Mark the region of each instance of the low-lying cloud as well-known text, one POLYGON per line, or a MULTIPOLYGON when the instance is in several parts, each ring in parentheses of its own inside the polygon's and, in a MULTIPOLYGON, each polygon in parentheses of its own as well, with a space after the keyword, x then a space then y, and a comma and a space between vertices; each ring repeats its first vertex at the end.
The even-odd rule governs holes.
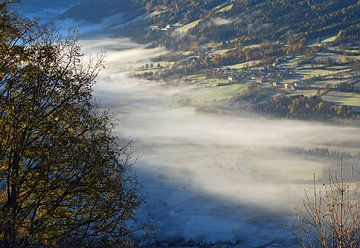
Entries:
MULTIPOLYGON (((330 125, 322 123, 274 119, 243 113, 232 115, 224 115, 212 113, 203 113, 190 106, 186 107, 176 105, 173 100, 184 92, 189 95, 189 87, 173 87, 160 82, 152 82, 126 77, 128 68, 148 61, 155 56, 166 53, 163 48, 147 49, 143 46, 134 43, 129 39, 120 39, 100 38, 102 39, 83 41, 86 54, 94 54, 107 47, 106 68, 100 75, 95 90, 95 95, 102 105, 116 114, 119 122, 115 132, 122 138, 133 141, 135 153, 141 156, 136 167, 145 191, 148 193, 147 209, 149 216, 164 225, 163 234, 180 233, 188 237, 194 237, 205 233, 214 239, 229 238, 236 234, 235 230, 247 236, 257 232, 260 225, 252 226, 242 217, 241 213, 251 214, 251 220, 264 218, 275 213, 291 213, 294 207, 300 205, 304 190, 315 171, 320 177, 327 168, 336 166, 338 160, 331 158, 311 157, 289 151, 289 148, 311 149, 322 148, 339 151, 358 151, 352 145, 360 139, 360 128, 330 125), (244 222, 248 225, 249 231, 243 230, 244 222), (223 225, 223 230, 216 230, 218 225, 223 225), (177 227, 175 231, 166 225, 177 227), (232 214, 238 218, 235 222, 232 214)), ((264 240, 274 237, 274 233, 270 232, 264 235, 264 240)), ((250 238, 246 244, 254 245, 250 238)), ((277 217, 271 220, 275 223, 279 221, 277 217)))
POLYGON ((211 23, 218 26, 227 25, 232 23, 234 22, 230 20, 225 18, 217 17, 216 18, 212 18, 211 21, 211 23))

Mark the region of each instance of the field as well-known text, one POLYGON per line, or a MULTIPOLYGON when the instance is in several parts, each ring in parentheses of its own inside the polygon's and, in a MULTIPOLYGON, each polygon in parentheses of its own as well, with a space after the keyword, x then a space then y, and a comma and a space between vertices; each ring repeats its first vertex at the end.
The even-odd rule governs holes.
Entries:
POLYGON ((259 60, 253 60, 255 61, 250 61, 238 64, 233 65, 231 66, 227 66, 228 68, 233 69, 242 69, 256 66, 260 64, 262 62, 259 60))
POLYGON ((236 48, 233 48, 229 49, 223 49, 217 50, 212 53, 214 55, 223 55, 234 50, 236 48))
POLYGON ((233 4, 229 4, 231 5, 228 5, 216 11, 215 13, 221 13, 229 11, 233 8, 233 4))
POLYGON ((351 71, 351 69, 334 70, 330 70, 330 68, 326 68, 320 69, 315 68, 313 69, 296 69, 296 73, 303 76, 303 79, 307 79, 316 78, 320 77, 333 76, 351 71))
POLYGON ((206 75, 202 74, 194 74, 196 75, 191 75, 183 78, 184 81, 194 83, 199 83, 205 81, 207 79, 206 75))
POLYGON ((222 43, 220 42, 211 42, 206 44, 203 46, 210 48, 215 48, 221 46, 222 43))
POLYGON ((294 96, 301 95, 309 97, 314 96, 316 95, 318 91, 316 90, 295 90, 288 94, 288 96, 294 96))
POLYGON ((236 95, 243 93, 247 89, 247 85, 240 85, 235 84, 231 85, 219 86, 209 87, 205 87, 191 88, 187 91, 185 91, 180 94, 174 96, 174 100, 180 104, 187 104, 191 105, 195 107, 204 107, 223 106, 223 103, 228 104, 231 99, 236 95))
POLYGON ((215 87, 221 85, 228 84, 229 82, 229 80, 228 79, 220 78, 209 78, 211 79, 206 79, 206 83, 205 85, 209 87, 215 87))
POLYGON ((168 11, 166 10, 156 10, 152 12, 151 11, 150 17, 154 17, 165 13, 166 12, 168 11))
POLYGON ((285 62, 286 63, 281 64, 282 67, 287 68, 293 68, 297 67, 299 63, 303 60, 303 56, 297 56, 294 58, 290 59, 285 62))
POLYGON ((178 28, 176 31, 180 33, 186 33, 191 29, 197 26, 202 20, 203 19, 198 19, 200 20, 197 20, 193 22, 190 23, 178 28))
POLYGON ((336 41, 336 39, 339 37, 336 35, 332 36, 331 36, 322 40, 321 42, 326 43, 328 43, 336 41))
POLYGON ((331 91, 326 94, 322 96, 323 100, 330 102, 333 102, 338 104, 343 105, 351 106, 360 107, 360 94, 358 93, 348 92, 332 91, 331 91))
POLYGON ((194 75, 188 76, 184 78, 183 77, 183 81, 195 85, 203 87, 210 87, 223 86, 231 83, 228 78, 222 77, 208 77, 204 74, 198 74, 194 75))
POLYGON ((338 37, 338 35, 327 35, 329 36, 324 36, 320 38, 320 42, 319 42, 316 40, 312 40, 307 42, 308 46, 311 47, 316 46, 320 46, 324 44, 322 43, 330 43, 336 41, 336 40, 338 37))

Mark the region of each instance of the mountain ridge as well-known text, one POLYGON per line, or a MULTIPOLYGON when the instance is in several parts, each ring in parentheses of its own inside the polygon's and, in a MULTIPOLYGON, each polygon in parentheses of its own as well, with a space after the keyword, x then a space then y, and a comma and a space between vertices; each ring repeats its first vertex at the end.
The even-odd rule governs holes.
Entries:
MULTIPOLYGON (((170 83, 190 85, 199 89, 202 97, 178 99, 179 104, 190 104, 201 108, 239 106, 244 109, 270 113, 280 117, 325 120, 336 118, 345 119, 358 119, 360 115, 360 84, 359 80, 360 60, 360 3, 355 0, 302 0, 298 1, 288 0, 211 0, 201 1, 195 0, 169 1, 165 0, 135 1, 113 0, 117 8, 104 7, 109 5, 102 3, 98 9, 105 8, 107 14, 122 11, 129 19, 137 19, 112 30, 112 34, 131 37, 137 42, 150 44, 167 48, 171 53, 160 57, 132 72, 132 76, 170 83), (131 5, 130 9, 125 8, 124 2, 131 5)), ((84 9, 90 0, 86 0, 81 5, 84 9)), ((98 16, 105 15, 99 11, 98 16)))

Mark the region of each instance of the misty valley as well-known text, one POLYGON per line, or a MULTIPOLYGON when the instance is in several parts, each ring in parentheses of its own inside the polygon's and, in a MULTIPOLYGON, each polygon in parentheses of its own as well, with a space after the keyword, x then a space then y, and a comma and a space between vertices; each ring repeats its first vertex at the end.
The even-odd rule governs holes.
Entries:
MULTIPOLYGON (((69 29, 76 27, 76 41, 81 47, 81 59, 92 62, 104 58, 93 84, 93 93, 88 100, 97 107, 90 113, 109 112, 113 127, 109 133, 120 140, 118 145, 126 147, 126 158, 132 165, 124 178, 131 174, 141 199, 134 209, 128 224, 142 223, 144 228, 135 229, 132 237, 124 243, 101 243, 103 237, 97 234, 83 244, 76 235, 59 240, 47 238, 25 242, 20 238, 12 243, 8 241, 6 228, 0 231, 0 247, 75 247, 146 247, 359 247, 359 208, 358 181, 360 174, 360 32, 360 5, 357 1, 343 0, 320 1, 196 0, 133 0, 113 0, 109 1, 79 0, 56 1, 23 0, 11 7, 21 16, 28 18, 39 17, 39 22, 47 26, 55 25, 58 33, 66 37, 69 29), (310 219, 301 218, 310 214, 310 219)), ((0 158, 4 171, 0 170, 0 201, 5 201, 5 169, 9 167, 5 151, 0 158)), ((7 130, 4 123, 12 108, 1 105, 0 114, 0 130, 7 130)), ((31 231, 27 231, 28 221, 20 222, 17 237, 31 237, 31 231)), ((7 89, 5 73, 0 70, 0 90, 7 89)), ((96 224, 80 230, 85 233, 100 226, 96 224)), ((110 235, 103 239, 114 241, 120 236, 110 235)), ((4 141, 1 145, 9 151, 13 148, 4 141)), ((110 221, 106 226, 117 230, 116 224, 110 221)), ((31 125, 30 121, 20 125, 24 129, 31 125)), ((23 175, 31 174, 33 167, 29 167, 23 175)), ((4 92, 0 101, 12 94, 4 92)), ((62 209, 59 219, 67 219, 62 209)), ((53 215, 52 211, 44 209, 44 214, 53 215)), ((19 153, 31 157, 34 152, 19 153)), ((52 117, 57 123, 63 116, 52 117)), ((55 223, 53 219, 38 223, 55 223)), ((76 128, 69 128, 69 132, 77 133, 76 128)), ((69 143, 76 142, 77 138, 69 138, 69 143)), ((25 156, 23 164, 32 160, 25 156)), ((72 87, 65 84, 63 92, 72 87)), ((41 194, 30 198, 41 199, 41 194)), ((0 135, 1 139, 6 140, 7 135, 0 135)), ((40 233, 47 233, 45 226, 40 233)), ((80 88, 76 94, 84 94, 80 88)), ((49 147, 49 153, 57 143, 49 147)), ((73 199, 64 200, 65 205, 73 199)), ((84 118, 79 123, 90 121, 84 118)), ((59 158, 68 158, 63 153, 59 158)), ((32 211, 22 217, 32 215, 32 211)))
POLYGON ((242 247, 256 247, 268 242, 289 247, 294 241, 293 228, 298 228, 294 218, 295 208, 301 206, 304 196, 304 189, 312 188, 314 172, 319 180, 327 182, 329 169, 338 169, 340 154, 343 154, 347 169, 356 168, 359 158, 358 141, 360 137, 360 128, 320 122, 267 118, 257 114, 238 111, 229 112, 207 111, 179 103, 179 99, 199 98, 198 87, 180 86, 159 82, 152 82, 128 76, 128 69, 137 65, 142 60, 144 64, 163 51, 156 48, 148 49, 127 39, 109 39, 111 40, 84 41, 85 52, 90 47, 89 53, 96 54, 105 46, 112 47, 107 56, 107 66, 100 76, 99 81, 95 89, 95 94, 102 107, 111 110, 120 120, 115 130, 120 136, 132 141, 135 153, 140 158, 135 167, 146 196, 146 202, 144 206, 144 216, 155 222, 157 235, 193 240, 202 239, 214 242, 221 240, 241 241, 242 247))

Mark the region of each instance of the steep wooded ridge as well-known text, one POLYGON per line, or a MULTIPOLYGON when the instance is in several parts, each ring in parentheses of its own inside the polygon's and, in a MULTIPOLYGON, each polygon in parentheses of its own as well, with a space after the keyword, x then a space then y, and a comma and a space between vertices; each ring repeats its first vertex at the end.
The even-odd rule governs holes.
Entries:
MULTIPOLYGON (((280 39, 287 40, 289 31, 294 37, 305 37, 309 39, 315 39, 322 36, 338 34, 341 30, 343 35, 353 39, 358 38, 359 34, 360 6, 356 0, 332 0, 328 1, 310 0, 293 1, 289 0, 209 0, 205 1, 193 0, 172 1, 164 0, 155 0, 142 2, 149 13, 144 25, 148 26, 147 35, 149 42, 152 37, 161 37, 159 43, 175 49, 189 45, 189 41, 204 42, 215 42, 236 39, 243 42, 261 42, 265 39, 280 39), (177 32, 190 34, 185 37, 176 37, 170 32, 162 32, 159 36, 158 31, 170 31, 169 26, 181 27, 189 24, 177 32)), ((144 29, 140 25, 139 29, 144 29)))
POLYGON ((71 6, 76 4, 77 3, 81 1, 79 0, 66 0, 58 1, 40 0, 18 0, 17 3, 21 4, 21 5, 37 7, 38 9, 43 8, 53 8, 71 6))
POLYGON ((178 0, 126 1, 111 1, 119 8, 105 7, 110 3, 101 3, 103 9, 122 12, 127 16, 131 15, 136 21, 127 22, 112 31, 114 33, 133 37, 136 41, 166 47, 172 53, 158 58, 134 72, 134 76, 141 77, 152 80, 161 80, 194 85, 198 89, 200 96, 195 98, 189 97, 179 97, 179 103, 195 105, 201 108, 217 106, 239 106, 249 109, 274 114, 285 117, 307 119, 332 119, 336 117, 348 119, 359 118, 360 96, 359 72, 360 64, 360 3, 354 0, 301 0, 297 1, 289 0, 178 0))
POLYGON ((97 22, 104 18, 114 15, 122 13, 129 18, 132 18, 139 14, 145 12, 141 8, 142 6, 140 1, 136 0, 132 1, 128 0, 109 0, 105 1, 91 0, 84 0, 74 6, 64 13, 62 17, 67 18, 71 18, 83 20, 91 22, 97 22))

